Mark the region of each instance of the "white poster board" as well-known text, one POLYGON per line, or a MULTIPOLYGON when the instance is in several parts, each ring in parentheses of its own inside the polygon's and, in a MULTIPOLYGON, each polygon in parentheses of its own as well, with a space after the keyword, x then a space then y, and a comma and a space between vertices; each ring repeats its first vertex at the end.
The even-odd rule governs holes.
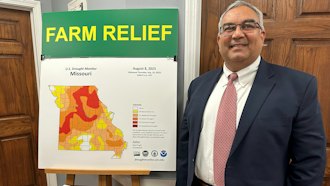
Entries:
POLYGON ((177 90, 177 64, 173 59, 163 58, 66 58, 64 59, 47 59, 41 62, 39 127, 39 168, 44 169, 121 170, 175 171, 176 150, 177 90))

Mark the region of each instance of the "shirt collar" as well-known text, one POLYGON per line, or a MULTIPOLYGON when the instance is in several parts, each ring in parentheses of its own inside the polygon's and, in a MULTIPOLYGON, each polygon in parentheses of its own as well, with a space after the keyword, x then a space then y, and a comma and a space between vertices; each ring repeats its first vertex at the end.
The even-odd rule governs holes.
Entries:
MULTIPOLYGON (((260 55, 259 55, 255 61, 248 66, 236 72, 238 76, 237 80, 234 81, 236 81, 242 86, 244 87, 246 85, 251 81, 253 81, 254 78, 259 66, 261 58, 260 55)), ((233 72, 229 70, 226 66, 226 63, 224 63, 223 68, 223 75, 225 75, 225 77, 229 77, 228 76, 233 72)), ((225 84, 223 84, 223 86, 226 85, 228 80, 227 78, 226 79, 225 84)))

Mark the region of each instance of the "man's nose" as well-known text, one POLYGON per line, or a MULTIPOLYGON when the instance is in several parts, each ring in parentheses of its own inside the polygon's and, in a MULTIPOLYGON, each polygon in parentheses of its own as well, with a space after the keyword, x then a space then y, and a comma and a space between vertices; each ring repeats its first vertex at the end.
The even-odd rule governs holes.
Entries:
POLYGON ((243 31, 242 31, 240 26, 238 25, 237 25, 235 30, 232 36, 234 38, 239 38, 244 36, 244 35, 243 31))

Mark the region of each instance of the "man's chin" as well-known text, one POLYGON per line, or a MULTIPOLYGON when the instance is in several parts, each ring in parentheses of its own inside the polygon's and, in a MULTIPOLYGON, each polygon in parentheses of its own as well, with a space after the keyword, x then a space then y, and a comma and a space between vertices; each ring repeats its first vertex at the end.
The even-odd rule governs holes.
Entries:
POLYGON ((236 54, 238 55, 230 56, 230 59, 229 57, 230 61, 237 62, 244 61, 248 58, 247 57, 246 55, 240 55, 236 54))

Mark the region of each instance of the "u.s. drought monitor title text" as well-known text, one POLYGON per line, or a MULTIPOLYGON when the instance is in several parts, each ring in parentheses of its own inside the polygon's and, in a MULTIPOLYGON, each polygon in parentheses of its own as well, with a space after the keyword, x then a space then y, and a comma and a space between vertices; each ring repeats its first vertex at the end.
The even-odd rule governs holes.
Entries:
POLYGON ((47 43, 52 42, 63 42, 82 41, 80 42, 89 41, 96 41, 101 39, 104 41, 165 41, 172 33, 173 26, 164 24, 165 25, 143 25, 139 26, 133 25, 126 25, 104 25, 100 27, 94 26, 79 26, 57 27, 46 27, 46 33, 45 37, 47 43), (97 30, 101 28, 101 32, 97 30))

